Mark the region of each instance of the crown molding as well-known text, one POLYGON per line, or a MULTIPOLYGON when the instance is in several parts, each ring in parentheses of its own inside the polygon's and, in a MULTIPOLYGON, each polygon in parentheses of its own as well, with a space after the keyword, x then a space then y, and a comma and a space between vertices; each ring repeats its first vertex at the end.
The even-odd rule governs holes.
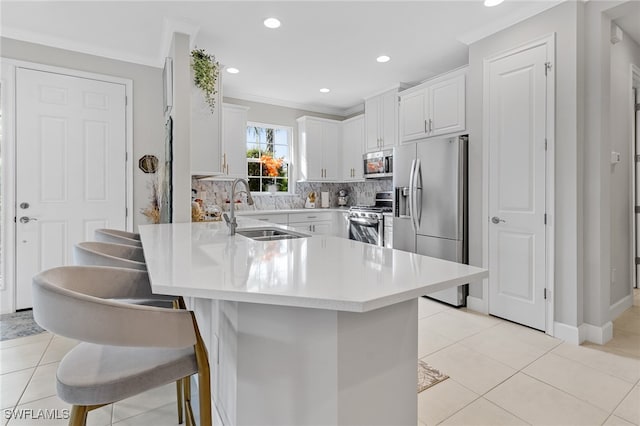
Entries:
POLYGON ((348 111, 353 108, 346 109, 333 107, 324 105, 310 104, 273 98, 250 94, 242 92, 229 88, 224 88, 224 97, 233 98, 248 101, 279 106, 313 112, 340 116, 344 117, 348 115, 348 111))
POLYGON ((569 0, 557 0, 549 2, 534 2, 529 6, 525 8, 523 4, 518 11, 508 16, 492 21, 491 24, 484 26, 476 30, 465 33, 458 37, 457 40, 464 44, 469 45, 517 24, 569 0))
POLYGON ((115 49, 98 47, 87 43, 67 39, 15 28, 3 24, 0 28, 0 36, 17 40, 80 53, 121 61, 159 68, 164 64, 164 57, 161 65, 156 58, 145 56, 132 54, 115 49))

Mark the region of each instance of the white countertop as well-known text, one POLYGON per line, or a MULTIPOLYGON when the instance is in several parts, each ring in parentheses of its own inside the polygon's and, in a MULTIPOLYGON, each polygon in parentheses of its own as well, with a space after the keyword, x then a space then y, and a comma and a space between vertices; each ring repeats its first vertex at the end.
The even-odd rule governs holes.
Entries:
MULTIPOLYGON (((222 300, 358 312, 364 312, 401 302, 429 293, 488 277, 488 272, 484 269, 331 236, 317 236, 288 240, 260 242, 239 235, 229 236, 227 226, 223 222, 146 225, 139 227, 153 292, 158 293, 222 300)), ((239 228, 264 227, 264 223, 245 217, 237 217, 239 228)), ((280 225, 267 225, 285 228, 280 225)))

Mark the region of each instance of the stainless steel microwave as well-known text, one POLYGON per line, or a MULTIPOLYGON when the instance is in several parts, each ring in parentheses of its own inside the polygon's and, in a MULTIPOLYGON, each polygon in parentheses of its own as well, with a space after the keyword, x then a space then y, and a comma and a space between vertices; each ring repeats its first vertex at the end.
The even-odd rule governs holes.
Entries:
POLYGON ((368 153, 363 155, 363 174, 364 178, 388 178, 393 176, 393 149, 368 153))

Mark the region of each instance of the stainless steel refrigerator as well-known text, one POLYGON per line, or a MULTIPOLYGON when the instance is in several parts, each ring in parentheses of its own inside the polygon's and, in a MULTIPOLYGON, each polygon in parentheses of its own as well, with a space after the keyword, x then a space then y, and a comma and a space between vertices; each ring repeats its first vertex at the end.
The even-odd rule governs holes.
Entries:
MULTIPOLYGON (((455 137, 428 139, 402 144, 394 149, 394 173, 393 177, 394 195, 393 248, 461 263, 468 263, 467 234, 467 154, 468 135, 455 137)), ((427 296, 455 306, 465 306, 468 292, 468 284, 459 287, 428 294, 427 296)))

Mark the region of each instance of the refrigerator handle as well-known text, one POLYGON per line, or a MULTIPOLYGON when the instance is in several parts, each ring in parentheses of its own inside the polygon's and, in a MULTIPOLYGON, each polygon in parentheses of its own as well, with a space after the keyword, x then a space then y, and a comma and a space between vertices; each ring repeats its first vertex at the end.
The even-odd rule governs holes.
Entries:
POLYGON ((421 224, 422 208, 422 185, 421 160, 417 158, 416 162, 416 166, 414 182, 416 188, 415 195, 415 219, 416 225, 415 227, 417 232, 421 224))
POLYGON ((413 159, 412 161, 410 174, 409 189, 408 204, 409 202, 409 215, 411 218, 411 222, 415 233, 417 233, 417 228, 415 220, 415 215, 414 211, 415 205, 415 175, 416 163, 417 159, 413 159))

